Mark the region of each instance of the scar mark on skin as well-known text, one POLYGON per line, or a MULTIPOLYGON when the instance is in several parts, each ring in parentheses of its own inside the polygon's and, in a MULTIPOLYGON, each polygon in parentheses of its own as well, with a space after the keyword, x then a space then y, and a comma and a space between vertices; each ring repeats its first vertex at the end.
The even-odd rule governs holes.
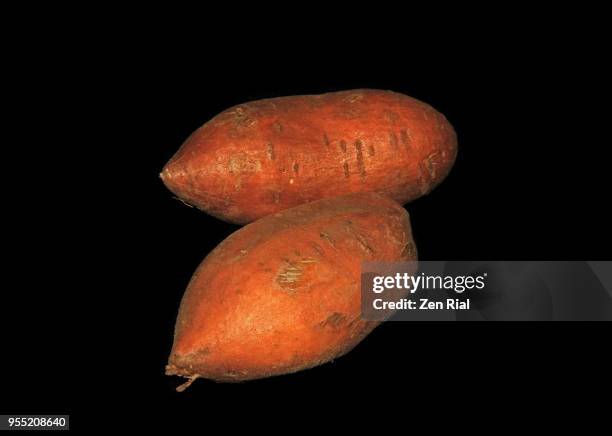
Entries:
POLYGON ((350 221, 345 222, 345 227, 346 231, 355 237, 355 238, 358 242, 363 250, 371 254, 374 252, 374 251, 363 236, 357 232, 355 230, 352 226, 350 221))
POLYGON ((438 163, 436 159, 439 153, 438 152, 434 152, 428 156, 424 159, 425 167, 428 173, 430 180, 435 180, 436 174, 436 165, 438 165, 438 163))
POLYGON ((346 321, 346 317, 342 314, 335 311, 332 315, 328 316, 325 320, 320 323, 319 324, 320 327, 327 327, 336 328, 338 327, 346 321))
POLYGON ((358 116, 359 116, 360 112, 358 109, 354 108, 350 108, 342 112, 342 116, 343 116, 348 119, 352 119, 358 116))
POLYGON ((330 146, 330 142, 328 137, 324 132, 323 137, 323 141, 326 147, 329 147, 330 146))
POLYGON ((292 290, 296 288, 303 274, 302 269, 298 266, 292 263, 288 262, 282 270, 277 276, 276 281, 282 288, 292 290))
POLYGON ((336 248, 334 243, 329 234, 325 232, 321 231, 323 232, 320 232, 320 238, 328 242, 332 247, 336 248))
POLYGON ((397 113, 390 111, 385 111, 385 116, 389 122, 390 121, 393 125, 394 124, 399 120, 399 117, 397 113))
POLYGON ((434 165, 430 159, 429 158, 425 160, 426 166, 426 168, 429 174, 431 179, 433 179, 435 176, 435 169, 434 165))
POLYGON ((406 244, 402 250, 401 255, 404 258, 414 258, 416 253, 416 251, 413 243, 410 242, 406 244))
POLYGON ((233 263, 243 258, 248 254, 248 250, 242 249, 241 249, 238 254, 231 259, 230 258, 229 263, 233 263))
POLYGON ((374 146, 370 145, 369 144, 367 148, 368 150, 368 154, 370 157, 375 156, 375 151, 374 146))
POLYGON ((323 254, 323 250, 322 250, 321 246, 314 242, 313 241, 312 245, 315 251, 318 255, 322 255, 323 254))
POLYGON ((394 133, 396 132, 390 132, 389 135, 390 144, 391 144, 393 148, 397 148, 398 144, 398 139, 396 134, 394 133))
POLYGON ((236 173, 240 174, 249 173, 260 172, 262 168, 262 164, 260 160, 251 157, 245 154, 238 154, 230 157, 228 163, 228 171, 231 173, 236 173))
POLYGON ((363 177, 366 175, 364 162, 362 148, 362 144, 361 140, 356 140, 355 145, 356 153, 357 165, 360 176, 363 177))
POLYGON ((400 132, 400 136, 402 144, 408 149, 411 150, 410 137, 408 133, 407 130, 403 129, 400 132))
POLYGON ((275 151, 274 146, 273 144, 269 142, 267 145, 267 149, 266 150, 269 160, 274 160, 275 158, 275 151))
POLYGON ((363 98, 363 94, 357 93, 356 94, 352 94, 347 97, 346 100, 347 102, 352 103, 353 103, 362 99, 363 98))
POLYGON ((341 140, 340 143, 340 147, 343 153, 346 153, 347 149, 346 142, 343 140, 341 140))
POLYGON ((345 178, 348 178, 349 176, 349 167, 348 162, 344 162, 343 165, 344 174, 345 178))
POLYGON ((425 162, 428 159, 426 158, 419 162, 418 166, 419 174, 419 179, 421 194, 424 195, 430 191, 432 183, 431 173, 429 171, 425 162))
POLYGON ((293 170, 296 175, 300 174, 299 173, 299 165, 296 161, 293 165, 293 170))
POLYGON ((245 118, 243 122, 239 123, 244 126, 249 127, 254 125, 258 122, 256 120, 248 117, 246 118, 245 118))
POLYGON ((233 117, 234 124, 239 127, 250 127, 256 124, 257 120, 250 117, 245 113, 245 107, 238 107, 228 113, 233 117))

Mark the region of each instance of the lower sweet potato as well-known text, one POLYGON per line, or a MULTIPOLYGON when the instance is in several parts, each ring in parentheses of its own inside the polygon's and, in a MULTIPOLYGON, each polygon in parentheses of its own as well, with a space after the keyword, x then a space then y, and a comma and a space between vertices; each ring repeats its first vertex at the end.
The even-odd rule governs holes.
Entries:
POLYGON ((174 343, 166 371, 168 375, 179 375, 192 380, 199 377, 223 381, 242 381, 298 371, 324 363, 349 351, 379 323, 360 319, 360 262, 368 260, 393 261, 417 259, 407 212, 392 200, 373 193, 365 193, 320 200, 274 214, 243 227, 225 240, 210 253, 197 269, 182 300, 176 324, 174 343))

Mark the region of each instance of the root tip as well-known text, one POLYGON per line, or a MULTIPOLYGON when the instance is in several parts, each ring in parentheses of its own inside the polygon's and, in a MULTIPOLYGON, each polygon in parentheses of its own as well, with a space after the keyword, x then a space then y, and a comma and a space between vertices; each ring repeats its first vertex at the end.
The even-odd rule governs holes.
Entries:
POLYGON ((193 382, 198 378, 199 378, 199 375, 196 375, 189 377, 187 381, 177 387, 176 386, 176 391, 179 392, 183 392, 189 387, 190 387, 193 382))

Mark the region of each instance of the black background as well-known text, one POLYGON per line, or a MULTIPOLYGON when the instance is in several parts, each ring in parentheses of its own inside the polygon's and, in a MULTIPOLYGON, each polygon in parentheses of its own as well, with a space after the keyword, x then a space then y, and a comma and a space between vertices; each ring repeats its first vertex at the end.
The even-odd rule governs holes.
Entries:
POLYGON ((330 364, 296 374, 239 384, 220 384, 200 380, 181 395, 174 391, 180 380, 163 374, 172 339, 173 325, 180 299, 192 272, 207 253, 238 227, 221 222, 176 200, 157 177, 162 167, 191 132, 223 109, 252 99, 360 88, 390 89, 421 99, 445 114, 458 133, 459 159, 447 180, 429 195, 408 205, 420 258, 435 260, 574 260, 609 259, 608 171, 605 155, 609 140, 602 132, 607 116, 597 105, 603 91, 595 81, 602 73, 596 47, 576 41, 571 33, 548 33, 528 38, 493 38, 489 30, 463 42, 449 34, 425 49, 399 32, 375 36, 376 28, 357 39, 348 37, 290 40, 272 32, 261 42, 254 34, 202 36, 186 49, 187 36, 169 44, 164 36, 135 38, 107 47, 105 39, 94 42, 95 56, 84 56, 79 70, 71 69, 67 82, 80 70, 75 108, 85 119, 80 149, 65 164, 90 168, 95 181, 68 186, 78 206, 67 220, 50 210, 54 222, 62 223, 60 240, 76 239, 88 248, 70 253, 81 262, 68 265, 58 258, 48 261, 48 285, 40 286, 36 316, 6 323, 15 332, 3 357, 1 396, 6 413, 71 413, 73 429, 87 429, 97 426, 163 427, 208 425, 220 420, 228 429, 237 424, 270 425, 279 415, 295 419, 300 426, 327 417, 340 422, 384 412, 408 414, 415 403, 446 408, 462 402, 465 392, 476 393, 482 403, 494 395, 519 394, 524 408, 535 407, 541 395, 563 395, 568 389, 602 385, 610 382, 609 327, 590 323, 491 323, 464 324, 390 323, 381 325, 352 352, 330 364), (91 191, 100 192, 98 200, 91 200, 91 191))

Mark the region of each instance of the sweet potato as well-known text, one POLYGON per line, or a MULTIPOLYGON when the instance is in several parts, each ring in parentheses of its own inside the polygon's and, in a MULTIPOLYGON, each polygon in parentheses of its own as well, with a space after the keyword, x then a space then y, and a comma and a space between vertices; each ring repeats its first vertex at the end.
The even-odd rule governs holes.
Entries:
POLYGON ((456 158, 456 134, 444 116, 425 103, 399 93, 375 90, 354 90, 319 95, 297 96, 267 99, 245 103, 222 112, 193 133, 166 165, 160 175, 167 187, 181 199, 223 220, 243 224, 273 213, 315 200, 357 192, 376 192, 386 195, 403 204, 429 192, 447 176, 456 158))
POLYGON ((374 193, 360 193, 312 202, 265 217, 238 230, 216 247, 199 266, 189 284, 180 306, 175 329, 174 344, 165 373, 194 379, 199 377, 223 381, 242 381, 293 372, 321 364, 348 352, 379 323, 360 319, 360 262, 367 260, 393 261, 417 259, 407 212, 392 200, 374 193))

